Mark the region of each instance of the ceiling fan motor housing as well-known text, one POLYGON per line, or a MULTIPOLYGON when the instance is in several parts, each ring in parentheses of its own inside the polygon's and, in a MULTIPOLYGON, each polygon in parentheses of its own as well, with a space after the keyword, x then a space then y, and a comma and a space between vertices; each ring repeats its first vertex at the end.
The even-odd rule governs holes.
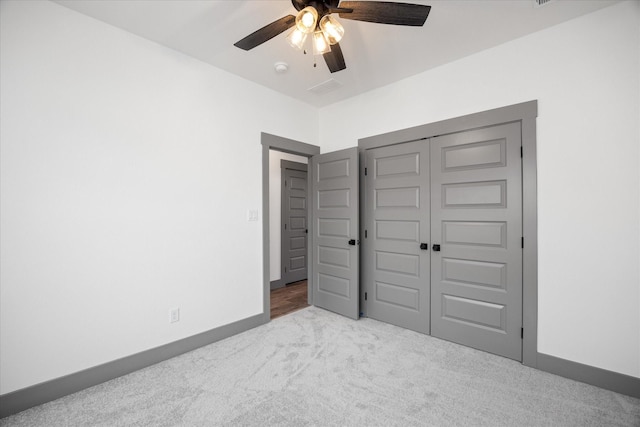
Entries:
POLYGON ((312 6, 317 10, 320 17, 325 15, 330 8, 338 8, 339 0, 329 0, 325 1, 311 0, 292 0, 292 3, 295 9, 299 11, 303 9, 308 6, 312 6))

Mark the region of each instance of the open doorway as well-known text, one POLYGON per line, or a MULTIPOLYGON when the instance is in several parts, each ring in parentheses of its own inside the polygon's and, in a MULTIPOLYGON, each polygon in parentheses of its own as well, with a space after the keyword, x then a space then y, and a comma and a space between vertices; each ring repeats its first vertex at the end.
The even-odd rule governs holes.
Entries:
POLYGON ((271 320, 271 266, 270 199, 269 194, 270 182, 269 163, 271 150, 303 156, 311 160, 309 169, 312 179, 307 178, 307 190, 310 216, 313 220, 307 221, 309 241, 307 252, 307 281, 308 303, 357 320, 360 295, 359 288, 359 228, 358 199, 359 165, 357 148, 351 148, 323 154, 319 153, 319 147, 263 133, 262 137, 263 221, 263 280, 264 298, 263 315, 266 321, 271 320))
MULTIPOLYGON (((307 280, 303 280, 287 285, 286 280, 282 281, 282 223, 281 219, 282 207, 281 195, 282 191, 282 160, 307 164, 310 157, 320 153, 319 147, 264 133, 261 136, 262 149, 263 217, 263 279, 264 301, 263 313, 266 321, 295 309, 301 304, 311 304, 313 297, 307 280), (272 299, 275 304, 272 317, 272 299)), ((306 265, 307 274, 305 278, 311 276, 311 267, 306 265)), ((307 243, 306 260, 310 259, 310 249, 307 243)), ((308 211, 305 225, 308 225, 308 211)), ((307 180, 307 195, 309 184, 307 180)))
POLYGON ((288 314, 308 306, 307 283, 308 265, 308 224, 307 157, 271 149, 269 153, 270 245, 270 310, 272 319, 288 314))

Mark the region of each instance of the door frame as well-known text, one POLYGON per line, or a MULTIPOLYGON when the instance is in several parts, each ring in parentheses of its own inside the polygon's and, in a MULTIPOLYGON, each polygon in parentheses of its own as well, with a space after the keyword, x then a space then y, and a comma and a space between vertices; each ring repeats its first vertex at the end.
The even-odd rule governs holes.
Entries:
MULTIPOLYGON (((536 147, 536 120, 538 113, 537 100, 526 102, 400 130, 364 138, 357 140, 361 165, 361 186, 365 183, 364 169, 365 150, 386 146, 427 139, 443 135, 514 122, 519 122, 521 126, 523 156, 522 161, 522 205, 524 246, 523 251, 523 320, 522 363, 527 366, 537 368, 538 269, 537 246, 537 174, 536 147)), ((361 235, 364 235, 365 209, 361 209, 361 235)), ((361 312, 364 305, 364 296, 365 286, 361 286, 361 312)), ((360 191, 361 206, 366 206, 363 199, 364 191, 360 191)))
MULTIPOLYGON (((269 151, 273 150, 303 156, 309 158, 320 153, 320 147, 302 142, 262 132, 261 134, 262 156, 262 229, 263 277, 263 311, 262 315, 265 323, 271 321, 270 308, 270 223, 269 208, 270 204, 269 195, 269 151)), ((312 291, 311 280, 308 280, 308 301, 311 305, 313 298, 312 291)), ((310 237, 307 247, 307 253, 308 259, 312 259, 310 253, 312 246, 310 237)), ((311 263, 307 263, 308 277, 312 277, 311 263)), ((311 180, 307 178, 307 189, 309 195, 310 193, 311 180)), ((309 224, 309 234, 312 235, 312 230, 313 224, 309 224)), ((308 197, 309 203, 311 209, 312 198, 308 197)))
MULTIPOLYGON (((280 165, 281 171, 281 206, 280 225, 281 243, 280 247, 281 257, 281 261, 280 266, 281 270, 280 274, 281 278, 279 287, 284 287, 290 281, 284 277, 290 273, 285 271, 285 253, 289 252, 284 249, 289 247, 288 242, 285 247, 285 228, 286 220, 285 211, 287 204, 287 200, 284 196, 288 188, 286 187, 285 183, 286 179, 285 174, 286 169, 304 172, 307 176, 307 182, 308 180, 308 166, 307 164, 281 159, 280 165)), ((308 208, 309 194, 308 191, 306 196, 307 218, 307 228, 308 230, 309 216, 308 208)), ((307 232, 307 240, 306 244, 308 253, 309 241, 308 243, 309 237, 307 232)), ((306 263, 308 268, 309 257, 307 257, 306 263)))

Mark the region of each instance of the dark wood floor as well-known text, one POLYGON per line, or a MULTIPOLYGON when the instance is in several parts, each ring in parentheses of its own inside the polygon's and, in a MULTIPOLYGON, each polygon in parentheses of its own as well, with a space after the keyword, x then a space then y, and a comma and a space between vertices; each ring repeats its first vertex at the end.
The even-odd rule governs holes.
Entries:
POLYGON ((271 319, 273 319, 293 312, 308 306, 307 301, 307 280, 293 283, 281 288, 276 289, 271 291, 271 319))

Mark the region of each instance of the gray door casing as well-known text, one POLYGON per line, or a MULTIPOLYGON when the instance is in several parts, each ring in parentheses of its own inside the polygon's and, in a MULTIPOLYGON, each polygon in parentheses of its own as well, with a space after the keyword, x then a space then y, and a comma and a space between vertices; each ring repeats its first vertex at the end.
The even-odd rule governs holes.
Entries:
POLYGON ((362 283, 367 284, 365 299, 368 317, 427 334, 430 329, 429 320, 430 298, 429 282, 430 260, 429 241, 430 237, 429 160, 429 145, 424 141, 416 141, 397 145, 366 150, 365 199, 363 209, 366 214, 365 237, 362 242, 362 283))
MULTIPOLYGON (((262 157, 262 247, 263 269, 262 273, 263 279, 263 302, 262 315, 264 323, 270 321, 271 317, 270 311, 271 305, 270 290, 271 292, 270 249, 270 182, 269 178, 270 172, 270 151, 273 150, 303 156, 309 158, 320 153, 320 148, 317 146, 271 134, 263 132, 261 135, 262 157)), ((313 291, 310 279, 307 286, 308 292, 308 303, 313 305, 313 291)), ((313 271, 312 263, 308 262, 308 277, 312 277, 313 271)), ((307 255, 307 259, 311 259, 311 244, 308 244, 307 255)), ((313 224, 309 222, 309 236, 313 231, 313 224)), ((310 180, 308 180, 307 188, 310 195, 310 180)), ((308 202, 312 203, 310 197, 308 202)))
POLYGON ((308 203, 307 190, 307 165, 302 163, 281 160, 281 278, 280 283, 283 285, 307 279, 307 228, 308 203))
POLYGON ((311 160, 312 202, 313 241, 312 245, 313 295, 313 304, 317 306, 340 314, 353 319, 358 319, 359 315, 359 192, 359 165, 357 147, 330 153, 313 156, 311 160))

